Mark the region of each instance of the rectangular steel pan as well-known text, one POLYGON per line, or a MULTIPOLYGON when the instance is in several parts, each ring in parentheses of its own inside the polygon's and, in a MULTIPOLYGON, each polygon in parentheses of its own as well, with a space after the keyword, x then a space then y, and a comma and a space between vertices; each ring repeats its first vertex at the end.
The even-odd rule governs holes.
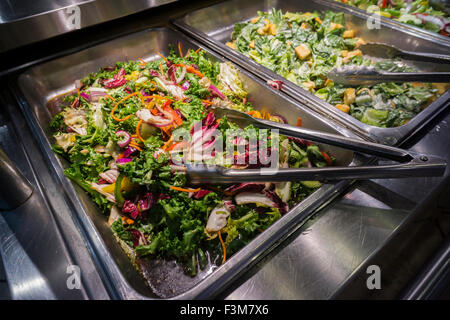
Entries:
MULTIPOLYGON (((380 30, 369 30, 366 23, 367 15, 360 12, 356 12, 347 6, 336 6, 333 2, 318 0, 305 1, 285 0, 231 0, 194 11, 172 22, 180 29, 229 59, 257 75, 265 81, 275 79, 285 81, 281 90, 300 102, 328 117, 332 118, 366 139, 392 145, 398 145, 406 138, 418 130, 450 104, 450 91, 446 92, 405 125, 393 128, 381 128, 365 124, 345 113, 286 79, 242 54, 226 46, 225 42, 230 41, 234 25, 239 22, 247 21, 256 16, 258 11, 267 11, 273 8, 294 12, 299 11, 323 11, 328 10, 344 12, 347 25, 356 31, 357 35, 368 42, 383 42, 397 47, 404 50, 450 54, 450 45, 433 41, 423 36, 396 27, 382 20, 380 30)), ((439 66, 420 63, 407 63, 421 70, 425 71, 442 71, 450 66, 439 66)))
MULTIPOLYGON (((379 18, 388 25, 392 25, 393 28, 400 29, 407 33, 412 34, 417 36, 439 44, 442 44, 449 47, 450 51, 450 37, 445 36, 434 32, 401 22, 379 15, 379 18)), ((321 0, 324 1, 331 2, 330 5, 334 6, 339 10, 343 9, 351 11, 362 16, 370 16, 371 14, 366 11, 362 9, 345 4, 341 2, 337 2, 333 0, 321 0)))
MULTIPOLYGON (((38 141, 58 184, 72 210, 73 217, 79 224, 82 231, 91 245, 94 257, 107 276, 106 282, 110 288, 113 297, 127 299, 155 299, 159 297, 148 287, 116 240, 107 224, 107 219, 89 198, 86 192, 66 178, 62 169, 67 166, 67 162, 52 152, 51 147, 52 138, 48 126, 52 116, 46 105, 47 101, 61 93, 74 89, 74 81, 105 66, 112 65, 117 61, 132 60, 139 58, 147 60, 158 59, 157 51, 167 55, 169 43, 176 45, 180 41, 184 50, 201 47, 198 43, 175 31, 167 28, 157 28, 143 31, 126 36, 32 67, 19 76, 17 80, 10 85, 20 106, 38 141)), ((301 226, 317 209, 330 201, 348 187, 351 181, 342 181, 334 184, 326 184, 295 207, 212 273, 207 272, 192 280, 183 278, 184 287, 171 298, 180 299, 204 299, 214 297, 227 287, 234 280, 301 226)), ((352 137, 356 137, 352 132, 331 122, 292 99, 264 86, 263 82, 249 73, 239 69, 240 76, 249 94, 249 100, 256 106, 263 106, 266 111, 286 117, 291 124, 295 124, 298 116, 302 117, 304 127, 320 130, 352 137)), ((323 146, 338 158, 338 165, 359 165, 362 159, 352 151, 323 146)), ((212 60, 225 61, 221 57, 205 49, 212 60)))

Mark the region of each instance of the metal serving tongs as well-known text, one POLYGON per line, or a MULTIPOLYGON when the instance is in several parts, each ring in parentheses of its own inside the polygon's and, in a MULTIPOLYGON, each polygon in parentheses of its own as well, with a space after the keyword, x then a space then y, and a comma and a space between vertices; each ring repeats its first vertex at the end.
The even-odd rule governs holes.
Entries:
MULTIPOLYGON (((373 67, 350 65, 332 69, 328 74, 329 79, 336 83, 353 86, 362 85, 371 85, 384 82, 437 82, 446 83, 450 82, 450 72, 389 72, 377 69, 373 67)), ((446 55, 405 51, 385 44, 377 43, 367 43, 357 47, 365 55, 386 59, 402 58, 401 59, 435 63, 440 64, 450 64, 450 56, 446 55)))
POLYGON ((433 156, 415 153, 393 147, 350 138, 323 132, 256 118, 248 114, 236 110, 221 108, 211 108, 217 118, 225 117, 241 127, 252 125, 257 128, 264 129, 277 129, 280 134, 335 146, 399 162, 401 164, 390 164, 374 166, 360 166, 313 168, 272 168, 250 169, 233 169, 215 165, 195 164, 187 164, 186 173, 190 184, 208 183, 270 182, 314 180, 324 181, 348 179, 403 178, 425 176, 442 176, 447 165, 443 159, 433 156))

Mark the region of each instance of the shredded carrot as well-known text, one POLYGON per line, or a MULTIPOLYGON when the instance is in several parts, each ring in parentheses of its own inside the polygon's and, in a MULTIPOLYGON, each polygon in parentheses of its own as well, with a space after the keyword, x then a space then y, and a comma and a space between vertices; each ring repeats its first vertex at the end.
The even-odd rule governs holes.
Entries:
POLYGON ((173 100, 167 97, 162 96, 154 94, 155 95, 153 95, 150 97, 156 98, 168 100, 172 102, 173 102, 173 100))
POLYGON ((178 146, 184 147, 182 146, 186 146, 189 144, 185 141, 181 141, 173 144, 169 147, 168 147, 166 151, 170 151, 174 149, 178 146))
POLYGON ((159 109, 153 108, 149 110, 151 111, 150 112, 154 115, 157 115, 159 111, 157 110, 159 109))
POLYGON ((73 108, 76 102, 79 101, 80 94, 80 90, 81 89, 77 88, 77 97, 73 102, 71 105, 71 108, 73 108))
POLYGON ((138 137, 140 141, 141 140, 144 144, 145 142, 145 141, 140 135, 140 126, 142 125, 143 121, 144 120, 140 120, 137 125, 136 130, 137 139, 138 137))
POLYGON ((223 249, 223 258, 222 263, 223 265, 226 261, 226 247, 224 242, 221 236, 221 233, 219 229, 218 233, 219 239, 223 249))
POLYGON ((169 186, 171 187, 169 188, 177 191, 186 192, 197 192, 201 190, 201 188, 193 189, 187 189, 173 186, 169 186))
POLYGON ((138 151, 142 151, 142 149, 140 147, 133 143, 130 143, 129 146, 130 146, 138 150, 138 151))
POLYGON ((171 126, 167 126, 165 127, 161 127, 161 130, 169 137, 171 136, 170 127, 171 126))
POLYGON ((172 142, 173 141, 173 137, 171 136, 167 142, 165 143, 161 149, 165 151, 169 146, 172 142))
POLYGON ((201 49, 202 48, 198 48, 195 52, 196 55, 201 49))
POLYGON ((159 52, 156 53, 163 58, 167 63, 169 62, 168 59, 159 52))
POLYGON ((115 120, 119 122, 125 121, 129 119, 132 116, 130 115, 129 115, 122 119, 115 116, 114 113, 118 105, 119 104, 116 104, 111 111, 111 117, 115 120))
POLYGON ((115 98, 114 98, 111 96, 107 94, 106 93, 105 97, 109 98, 115 102, 116 101, 115 98))
POLYGON ((181 42, 178 42, 178 47, 181 59, 182 57, 183 59, 182 47, 181 42))
POLYGON ((202 100, 202 102, 206 104, 211 105, 214 103, 208 100, 202 100))
POLYGON ((203 78, 203 74, 193 67, 192 66, 188 66, 184 64, 174 64, 174 66, 179 67, 185 67, 187 72, 190 73, 194 74, 200 77, 201 78, 203 78))
POLYGON ((143 59, 139 58, 137 59, 141 61, 141 65, 146 65, 146 63, 143 59))
POLYGON ((162 76, 164 73, 162 62, 160 62, 160 70, 162 76))
POLYGON ((115 111, 119 104, 120 104, 131 97, 136 95, 141 93, 139 92, 135 92, 131 94, 130 94, 115 104, 115 105, 111 111, 111 117, 115 120, 119 122, 128 120, 131 116, 132 115, 129 115, 126 117, 122 119, 118 118, 114 115, 115 111))
POLYGON ((129 225, 134 224, 134 220, 128 218, 124 216, 124 218, 123 216, 121 220, 123 221, 121 222, 127 222, 125 223, 129 225))
POLYGON ((183 121, 176 111, 171 108, 170 105, 171 102, 167 100, 163 107, 163 111, 164 110, 168 112, 173 116, 175 124, 178 126, 182 124, 183 122, 183 121))
POLYGON ((298 117, 297 120, 297 126, 300 127, 302 126, 302 121, 301 117, 298 117))

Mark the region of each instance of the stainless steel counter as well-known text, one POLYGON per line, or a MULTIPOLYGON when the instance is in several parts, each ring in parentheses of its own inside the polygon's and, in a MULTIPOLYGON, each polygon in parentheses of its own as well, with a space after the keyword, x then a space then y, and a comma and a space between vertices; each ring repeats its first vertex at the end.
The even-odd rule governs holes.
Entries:
MULTIPOLYGON (((339 298, 396 298, 450 232, 448 221, 432 204, 437 203, 436 198, 449 182, 449 169, 444 178, 413 178, 400 180, 366 181, 357 183, 341 198, 321 209, 312 220, 283 243, 272 253, 224 292, 221 297, 225 299, 316 299, 339 298), (367 278, 366 267, 375 263, 381 267, 382 290, 368 290, 365 284, 367 278)), ((35 188, 34 196, 22 206, 12 211, 0 212, 0 252, 4 267, 4 273, 0 272, 0 285, 4 287, 4 277, 8 281, 11 298, 19 299, 115 299, 117 295, 102 267, 85 238, 84 231, 73 217, 70 206, 59 191, 60 187, 52 176, 23 115, 8 91, 4 89, 0 93, 0 144, 35 188), (82 283, 81 289, 70 290, 67 286, 67 266, 80 266, 82 283)), ((406 142, 406 147, 425 153, 439 155, 450 161, 450 113, 448 109, 437 119, 421 131, 417 140, 406 142)), ((152 26, 149 18, 139 26, 152 26)), ((168 17, 154 17, 160 22, 168 17)), ((130 30, 129 26, 123 26, 123 30, 130 30)), ((87 41, 95 39, 93 34, 87 41)))
POLYGON ((25 45, 98 24, 108 21, 113 20, 151 8, 157 7, 177 0, 135 0, 131 1, 119 0, 41 0, 37 1, 33 0, 9 0, 0 2, 0 52, 6 51, 20 46, 25 45))

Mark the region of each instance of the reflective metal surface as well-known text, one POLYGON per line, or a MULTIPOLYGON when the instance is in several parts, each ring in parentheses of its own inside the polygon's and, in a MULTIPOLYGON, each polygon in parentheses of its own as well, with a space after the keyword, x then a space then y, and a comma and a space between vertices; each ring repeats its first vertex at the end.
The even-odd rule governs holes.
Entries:
MULTIPOLYGON (((243 67, 253 72, 264 80, 279 80, 284 82, 281 90, 300 102, 328 117, 332 118, 356 133, 368 139, 391 145, 397 145, 404 139, 420 128, 450 105, 450 90, 445 93, 406 124, 395 128, 381 128, 365 124, 322 100, 312 94, 257 63, 249 58, 225 45, 230 39, 235 23, 251 20, 259 11, 266 11, 274 8, 286 11, 320 11, 331 10, 344 12, 347 26, 354 30, 356 34, 367 42, 374 42, 385 43, 407 51, 441 54, 450 54, 450 42, 439 41, 430 37, 396 27, 383 20, 379 29, 369 28, 367 24, 367 14, 353 11, 346 6, 335 6, 334 2, 320 0, 302 1, 286 0, 282 1, 270 0, 261 1, 255 0, 232 0, 191 12, 181 19, 173 21, 175 25, 187 33, 243 67)), ((407 62, 421 71, 450 71, 450 65, 446 66, 419 62, 407 62)))
POLYGON ((24 203, 31 195, 33 191, 31 186, 24 176, 20 172, 16 166, 6 154, 0 146, 0 175, 2 178, 2 182, 0 185, 0 210, 10 210, 15 208, 24 203))
MULTIPOLYGON (((4 268, 5 277, 8 283, 9 296, 13 299, 109 299, 109 295, 103 283, 100 273, 97 269, 95 260, 89 252, 89 247, 72 217, 58 186, 53 179, 38 148, 37 143, 17 107, 10 98, 1 99, 0 126, 0 146, 9 154, 11 159, 31 184, 34 190, 32 196, 22 205, 12 210, 0 212, 0 253, 4 268), (67 270, 77 265, 80 269, 80 287, 70 289, 67 284, 70 274, 67 270)), ((1 94, 2 98, 8 96, 3 90, 1 94)))
MULTIPOLYGON (((228 299, 325 299, 334 298, 357 299, 394 299, 400 297, 403 290, 419 271, 430 256, 445 240, 439 228, 430 221, 431 212, 422 206, 428 201, 432 203, 437 200, 428 198, 442 189, 442 185, 448 185, 450 178, 450 170, 448 167, 444 178, 419 178, 384 180, 373 180, 356 184, 346 195, 325 208, 288 240, 280 246, 279 250, 257 266, 237 283, 223 298, 228 299), (366 285, 368 275, 365 271, 369 265, 377 265, 381 267, 382 290, 369 290, 366 285), (415 232, 420 227, 421 232, 415 232)), ((427 134, 422 138, 407 145, 410 151, 430 152, 450 160, 450 111, 444 117, 426 130, 427 134)), ((408 291, 409 296, 420 297, 421 293, 408 291)), ((435 273, 428 273, 428 280, 435 273)), ((440 263, 438 267, 442 269, 445 264, 440 263)), ((423 284, 434 285, 428 282, 423 284)))
POLYGON ((0 2, 0 52, 6 51, 14 48, 60 35, 65 33, 122 17, 151 8, 176 1, 174 0, 135 0, 131 1, 121 0, 59 0, 55 1, 49 0, 8 0, 0 2))
MULTIPOLYGON (((73 89, 74 81, 103 66, 114 64, 116 61, 142 58, 146 61, 159 58, 157 51, 167 54, 169 44, 177 44, 180 40, 184 49, 198 49, 198 44, 169 29, 162 28, 155 30, 148 30, 115 40, 32 68, 19 78, 20 91, 16 96, 33 129, 52 168, 58 176, 64 191, 77 212, 77 218, 86 230, 87 235, 108 274, 121 297, 126 298, 157 298, 151 291, 143 285, 143 281, 115 239, 110 229, 106 224, 106 219, 92 203, 86 194, 76 186, 72 186, 64 175, 61 166, 65 164, 58 161, 55 154, 51 151, 47 126, 51 116, 45 104, 49 99, 62 92, 73 89)), ((297 228, 323 203, 337 196, 349 182, 339 182, 335 184, 325 185, 293 209, 281 219, 264 232, 193 288, 183 293, 178 291, 176 298, 209 298, 218 294, 239 274, 246 270, 250 264, 264 256, 282 239, 297 228)), ((250 74, 240 70, 240 76, 249 94, 249 100, 256 106, 264 106, 264 110, 277 113, 287 118, 290 123, 296 122, 297 116, 301 116, 304 127, 355 137, 349 131, 339 128, 335 123, 329 122, 290 99, 279 96, 276 91, 264 87, 262 83, 250 74)), ((338 159, 337 163, 341 165, 357 164, 359 160, 353 158, 353 152, 333 147, 323 146, 338 159)), ((211 59, 222 60, 218 56, 210 54, 211 59)))
MULTIPOLYGON (((376 17, 380 19, 383 23, 391 25, 393 28, 401 30, 410 34, 417 34, 423 37, 429 38, 429 39, 438 43, 446 43, 450 44, 450 37, 445 36, 438 33, 434 32, 421 28, 394 20, 383 16, 377 15, 376 17)), ((328 1, 338 8, 346 10, 350 10, 358 14, 362 14, 369 15, 366 11, 353 6, 349 6, 341 2, 336 2, 333 0, 321 0, 324 1, 328 1)), ((448 0, 430 0, 429 2, 439 3, 443 4, 445 2, 447 3, 441 7, 447 7, 447 11, 449 8, 449 4, 448 0)))

